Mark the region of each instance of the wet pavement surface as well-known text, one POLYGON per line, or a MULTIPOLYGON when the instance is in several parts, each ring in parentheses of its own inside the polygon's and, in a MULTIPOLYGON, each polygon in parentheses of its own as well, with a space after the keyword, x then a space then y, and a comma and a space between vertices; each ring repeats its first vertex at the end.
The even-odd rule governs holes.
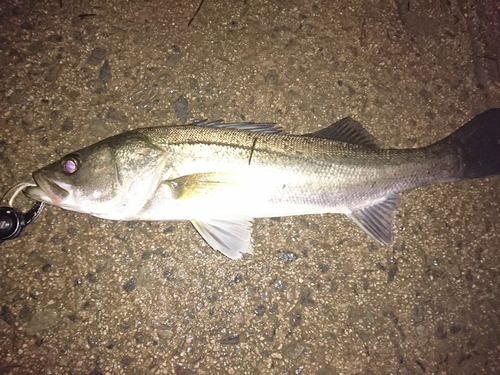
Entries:
MULTIPOLYGON (((0 374, 500 374, 500 256, 500 177, 462 183, 425 187, 405 194, 395 220, 395 246, 379 246, 341 214, 255 220, 253 239, 255 253, 233 262, 206 245, 189 222, 113 222, 48 207, 20 238, 0 244, 0 374)), ((2 193, 19 182, 31 181, 30 173, 69 152, 125 130, 146 126, 189 123, 196 119, 275 122, 289 133, 313 132, 347 115, 361 122, 385 147, 417 147, 439 140, 485 109, 500 106, 500 8, 495 0, 407 1, 205 1, 193 20, 199 1, 130 2, 64 1, 7 1, 0 4, 0 168, 2 193)), ((24 209, 31 203, 24 197, 15 200, 24 209)))

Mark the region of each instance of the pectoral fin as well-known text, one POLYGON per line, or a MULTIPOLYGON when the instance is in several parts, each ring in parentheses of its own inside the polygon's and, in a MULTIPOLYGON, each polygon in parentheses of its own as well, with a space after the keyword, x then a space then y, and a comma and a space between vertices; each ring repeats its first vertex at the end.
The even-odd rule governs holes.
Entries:
POLYGON ((400 201, 400 195, 391 195, 375 202, 375 203, 357 210, 348 215, 347 216, 359 225, 364 231, 381 244, 386 245, 392 244, 393 238, 392 226, 394 213, 397 209, 400 201))
POLYGON ((210 197, 215 195, 213 194, 227 194, 231 188, 236 188, 242 185, 241 184, 240 175, 235 173, 219 172, 210 172, 206 173, 197 173, 179 177, 165 182, 169 184, 173 197, 176 199, 185 199, 201 197, 210 197))
POLYGON ((243 253, 252 253, 251 238, 251 233, 252 227, 251 218, 247 217, 238 217, 240 218, 222 219, 192 219, 191 222, 207 243, 213 248, 219 251, 231 259, 240 259, 243 253))

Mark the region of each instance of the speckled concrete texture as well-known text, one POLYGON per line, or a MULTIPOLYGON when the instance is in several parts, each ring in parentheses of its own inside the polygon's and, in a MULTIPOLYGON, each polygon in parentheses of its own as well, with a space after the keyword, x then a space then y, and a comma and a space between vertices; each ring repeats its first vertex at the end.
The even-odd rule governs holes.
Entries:
MULTIPOLYGON (((395 223, 395 246, 378 246, 343 215, 331 215, 255 220, 254 254, 233 262, 208 247, 188 222, 112 222, 48 207, 20 238, 0 244, 0 374, 315 374, 500 374, 500 254, 500 177, 477 181, 428 187, 405 193, 395 223)), ((0 3, 0 188, 3 193, 18 182, 29 181, 31 172, 64 154, 125 130, 146 126, 190 122, 196 119, 236 121, 272 121, 291 133, 312 132, 348 115, 359 121, 387 147, 414 147, 429 144, 447 135, 481 111, 500 106, 500 9, 497 1, 451 0, 447 1, 205 0, 189 27, 199 1, 60 1, 5 1, 0 3)), ((31 203, 23 197, 15 201, 24 210, 31 203)))

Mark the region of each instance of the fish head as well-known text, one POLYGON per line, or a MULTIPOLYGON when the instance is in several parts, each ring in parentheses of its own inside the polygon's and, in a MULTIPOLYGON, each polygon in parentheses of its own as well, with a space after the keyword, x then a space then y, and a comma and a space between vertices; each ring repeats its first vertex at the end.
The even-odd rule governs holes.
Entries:
POLYGON ((108 206, 116 197, 116 172, 112 162, 112 149, 102 145, 91 147, 74 152, 64 156, 60 159, 36 171, 32 175, 37 185, 25 188, 23 193, 30 198, 73 211, 92 214, 101 212, 104 206, 108 206))
POLYGON ((139 209, 153 189, 157 187, 157 180, 161 172, 161 152, 142 138, 125 133, 119 136, 112 137, 88 147, 71 153, 52 163, 36 171, 32 174, 37 186, 30 186, 24 189, 24 194, 32 199, 50 204, 64 209, 110 219, 125 220, 131 215, 131 211, 139 209))

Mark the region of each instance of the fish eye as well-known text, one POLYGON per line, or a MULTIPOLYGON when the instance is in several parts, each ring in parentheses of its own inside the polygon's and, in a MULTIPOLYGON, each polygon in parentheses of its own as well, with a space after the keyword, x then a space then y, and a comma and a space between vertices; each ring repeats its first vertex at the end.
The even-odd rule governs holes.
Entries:
POLYGON ((78 171, 81 165, 81 159, 79 155, 77 154, 71 154, 64 157, 61 163, 62 168, 64 173, 69 174, 73 174, 78 171))

